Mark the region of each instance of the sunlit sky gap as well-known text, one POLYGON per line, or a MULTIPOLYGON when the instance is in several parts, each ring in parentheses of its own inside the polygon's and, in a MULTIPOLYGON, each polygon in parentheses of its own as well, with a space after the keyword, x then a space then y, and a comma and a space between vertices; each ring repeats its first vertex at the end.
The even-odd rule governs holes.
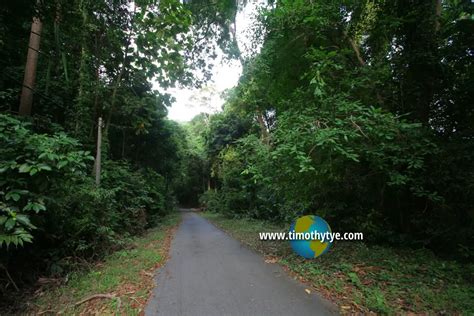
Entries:
MULTIPOLYGON (((222 53, 220 53, 214 63, 215 64, 212 73, 212 80, 208 82, 207 86, 201 89, 191 88, 172 88, 167 90, 176 100, 168 110, 168 118, 176 121, 185 122, 190 120, 199 113, 215 113, 221 110, 224 102, 221 96, 222 92, 237 85, 240 76, 242 72, 242 68, 238 60, 224 60, 222 53), (198 100, 205 100, 206 98, 210 102, 201 102, 198 100)), ((239 11, 236 18, 237 30, 237 37, 240 49, 243 50, 247 47, 250 41, 247 31, 253 20, 253 16, 256 11, 257 2, 249 1, 243 10, 239 11)))

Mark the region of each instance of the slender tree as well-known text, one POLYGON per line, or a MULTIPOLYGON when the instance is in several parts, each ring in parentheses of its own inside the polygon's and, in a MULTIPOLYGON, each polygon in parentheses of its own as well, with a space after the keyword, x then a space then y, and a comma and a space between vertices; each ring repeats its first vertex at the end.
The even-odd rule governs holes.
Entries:
POLYGON ((37 16, 35 16, 32 21, 29 41, 28 48, 27 59, 26 63, 19 109, 19 114, 23 116, 27 116, 31 115, 34 89, 36 77, 36 73, 41 39, 42 25, 41 19, 37 16))

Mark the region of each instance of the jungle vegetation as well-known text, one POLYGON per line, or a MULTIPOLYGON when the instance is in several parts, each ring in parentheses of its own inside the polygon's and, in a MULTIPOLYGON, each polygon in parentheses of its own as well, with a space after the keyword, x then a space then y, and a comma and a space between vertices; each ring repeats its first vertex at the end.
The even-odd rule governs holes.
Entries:
POLYGON ((211 116, 201 115, 189 123, 191 139, 198 144, 203 158, 201 164, 209 176, 209 188, 200 200, 211 210, 237 217, 249 217, 280 222, 289 222, 299 215, 316 213, 328 220, 336 231, 363 231, 370 241, 430 248, 439 253, 473 259, 473 153, 474 41, 473 4, 467 1, 330 1, 282 0, 262 8, 252 29, 254 49, 247 50, 242 59, 244 71, 237 87, 229 91, 223 112, 211 116))
POLYGON ((40 275, 58 276, 122 247, 127 239, 153 226, 179 203, 189 206, 201 206, 229 217, 247 217, 284 224, 303 214, 317 214, 325 218, 336 231, 363 231, 368 242, 428 249, 460 261, 474 259, 474 79, 474 6, 470 0, 380 0, 284 0, 263 2, 249 31, 252 39, 245 51, 239 46, 235 30, 236 14, 248 1, 224 0, 181 1, 175 0, 73 0, 39 1, 17 0, 4 2, 0 8, 0 288, 2 297, 35 283, 40 275), (237 86, 227 92, 222 113, 199 115, 185 125, 166 119, 167 109, 173 101, 165 89, 177 86, 202 86, 209 80, 214 59, 219 51, 243 64, 243 73, 237 86), (97 158, 97 140, 102 140, 100 165, 97 158))

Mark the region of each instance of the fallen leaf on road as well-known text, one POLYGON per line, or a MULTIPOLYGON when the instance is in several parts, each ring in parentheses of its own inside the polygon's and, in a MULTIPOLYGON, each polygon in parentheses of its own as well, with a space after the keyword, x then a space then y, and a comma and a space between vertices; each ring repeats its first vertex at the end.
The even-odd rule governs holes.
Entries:
POLYGON ((267 263, 272 264, 277 263, 278 259, 274 258, 268 258, 270 259, 265 259, 265 263, 267 263))
POLYGON ((307 289, 305 289, 305 291, 307 294, 311 294, 311 290, 307 289))

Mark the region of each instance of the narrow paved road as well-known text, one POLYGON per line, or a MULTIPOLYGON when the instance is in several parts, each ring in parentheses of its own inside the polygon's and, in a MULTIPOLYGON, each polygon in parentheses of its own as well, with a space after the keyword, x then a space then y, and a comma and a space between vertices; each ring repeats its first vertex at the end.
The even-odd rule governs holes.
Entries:
POLYGON ((329 304, 314 294, 308 295, 305 291, 305 287, 288 276, 278 265, 265 263, 262 257, 251 251, 195 213, 183 211, 183 220, 172 243, 170 258, 165 267, 160 270, 156 280, 157 284, 146 308, 146 315, 273 315, 331 315, 329 304))

